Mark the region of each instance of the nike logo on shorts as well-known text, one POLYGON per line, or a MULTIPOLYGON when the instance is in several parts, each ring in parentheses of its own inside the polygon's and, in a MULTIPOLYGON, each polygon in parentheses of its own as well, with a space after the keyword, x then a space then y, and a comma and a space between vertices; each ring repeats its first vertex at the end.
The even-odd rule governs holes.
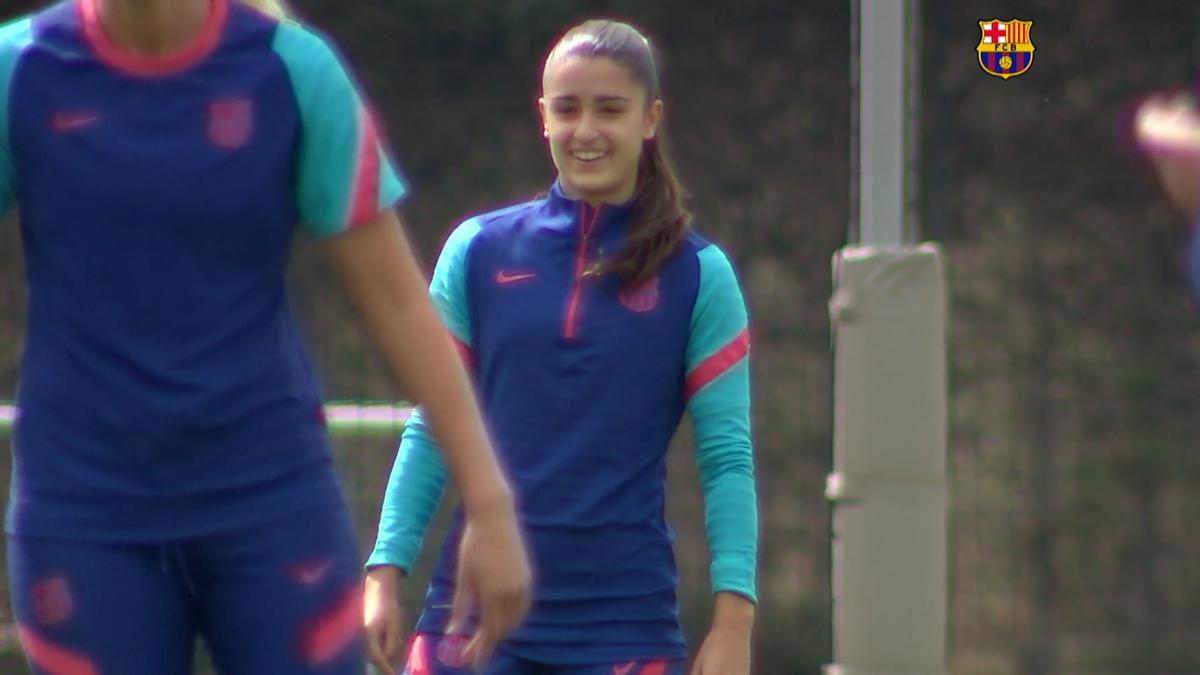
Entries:
POLYGON ((83 129, 94 125, 100 118, 98 114, 91 112, 75 112, 63 111, 54 114, 51 121, 51 125, 54 130, 59 133, 67 133, 83 129))

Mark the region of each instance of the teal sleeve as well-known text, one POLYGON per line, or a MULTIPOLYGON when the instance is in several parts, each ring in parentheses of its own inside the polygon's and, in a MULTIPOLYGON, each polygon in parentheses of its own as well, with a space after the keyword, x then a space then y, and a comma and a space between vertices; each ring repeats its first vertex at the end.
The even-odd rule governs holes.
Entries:
POLYGON ((284 21, 279 24, 274 43, 275 51, 285 65, 298 104, 302 128, 296 166, 296 197, 302 221, 317 237, 337 234, 374 217, 400 200, 408 190, 380 140, 374 119, 338 55, 326 40, 310 29, 296 22, 284 21))
MULTIPOLYGON (((423 420, 422 410, 418 407, 406 425, 384 496, 375 547, 367 562, 367 566, 390 565, 409 571, 420 549, 425 533, 439 503, 447 477, 446 465, 440 449, 423 420)), ((480 230, 477 220, 469 220, 456 228, 447 241, 436 265, 430 289, 431 300, 445 324, 457 340, 469 348, 472 343, 470 325, 466 303, 465 270, 467 249, 480 230)))
POLYGON ((687 409, 694 428, 697 462, 704 501, 706 531, 710 552, 710 578, 713 592, 731 591, 757 602, 756 582, 758 517, 750 423, 749 344, 745 304, 733 270, 725 255, 712 244, 700 252, 700 286, 692 317, 688 350, 687 409))
POLYGON ((0 218, 5 215, 14 202, 17 179, 11 148, 8 124, 10 113, 12 79, 21 53, 32 40, 30 17, 26 17, 0 26, 0 218))
POLYGON ((466 347, 473 345, 467 302, 466 275, 467 254, 471 244, 482 229, 478 219, 469 219, 455 228, 444 245, 433 273, 430 288, 431 300, 441 319, 455 338, 466 347))
POLYGON ((424 423, 422 412, 419 408, 414 411, 405 428, 384 496, 375 546, 367 561, 366 566, 392 565, 410 572, 420 549, 425 533, 441 499, 447 475, 446 467, 440 451, 424 423))

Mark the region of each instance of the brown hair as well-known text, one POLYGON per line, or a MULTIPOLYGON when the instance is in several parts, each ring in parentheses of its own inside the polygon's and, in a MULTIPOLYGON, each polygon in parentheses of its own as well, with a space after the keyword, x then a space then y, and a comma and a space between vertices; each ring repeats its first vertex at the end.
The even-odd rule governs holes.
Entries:
POLYGON ((286 18, 291 14, 283 0, 240 0, 245 4, 254 8, 264 13, 277 18, 286 18))
MULTIPOLYGON (((644 142, 638 166, 633 205, 633 224, 624 247, 613 259, 601 263, 599 272, 616 274, 627 288, 639 286, 654 276, 687 235, 691 217, 682 204, 684 190, 675 173, 667 151, 666 139, 661 121, 655 137, 644 142)), ((544 73, 556 60, 570 56, 593 58, 606 57, 625 67, 646 90, 648 106, 661 97, 657 67, 653 49, 648 39, 632 25, 612 20, 589 20, 570 29, 556 44, 546 59, 544 73)))

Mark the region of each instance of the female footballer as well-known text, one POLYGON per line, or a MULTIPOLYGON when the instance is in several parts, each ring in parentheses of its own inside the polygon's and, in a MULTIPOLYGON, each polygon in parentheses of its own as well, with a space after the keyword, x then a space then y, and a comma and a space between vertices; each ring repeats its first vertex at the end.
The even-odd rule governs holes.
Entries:
MULTIPOLYGON (((624 23, 596 19, 576 26, 555 44, 544 65, 539 111, 557 179, 545 197, 469 219, 453 230, 437 263, 430 294, 473 372, 502 459, 513 480, 535 567, 533 606, 524 625, 502 642, 482 672, 491 675, 658 675, 684 673, 686 653, 677 613, 675 562, 664 514, 666 450, 685 410, 692 420, 703 493, 715 604, 712 626, 689 670, 696 675, 748 675, 754 610, 757 516, 750 433, 747 314, 733 269, 721 250, 692 231, 681 203, 682 189, 665 154, 659 81, 651 44, 638 30, 624 23)), ((405 430, 386 494, 375 551, 369 560, 366 603, 369 645, 376 665, 387 670, 402 652, 396 586, 411 566, 442 487, 444 472, 421 409, 405 430)), ((454 567, 463 520, 457 511, 406 656, 408 675, 462 673, 474 616, 455 596, 454 567)))

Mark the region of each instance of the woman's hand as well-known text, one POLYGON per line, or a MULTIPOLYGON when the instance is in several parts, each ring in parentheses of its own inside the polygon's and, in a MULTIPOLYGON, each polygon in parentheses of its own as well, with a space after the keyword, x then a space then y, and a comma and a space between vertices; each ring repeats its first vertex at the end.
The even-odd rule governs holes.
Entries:
POLYGON ((529 610, 532 576, 518 527, 511 497, 499 497, 492 503, 484 502, 468 505, 460 545, 456 589, 447 633, 460 634, 473 608, 480 607, 479 624, 463 652, 467 659, 475 668, 481 668, 489 659, 496 644, 520 625, 529 610))
POLYGON ((716 594, 713 623, 698 652, 689 675, 749 675, 751 662, 751 645, 755 608, 754 604, 741 595, 725 592, 716 594))
POLYGON ((371 568, 367 573, 364 582, 363 611, 363 625, 369 662, 383 674, 390 675, 398 669, 403 658, 403 613, 398 598, 399 581, 403 576, 403 571, 396 567, 384 565, 371 568))
POLYGON ((454 617, 461 623, 476 602, 481 618, 478 630, 467 647, 467 656, 478 665, 485 661, 493 646, 521 623, 530 603, 531 573, 517 524, 512 489, 503 473, 484 426, 468 376, 445 328, 429 300, 426 282, 395 213, 387 209, 376 218, 326 241, 325 248, 368 332, 397 379, 418 403, 441 449, 448 468, 461 491, 466 517, 461 549, 454 617))

